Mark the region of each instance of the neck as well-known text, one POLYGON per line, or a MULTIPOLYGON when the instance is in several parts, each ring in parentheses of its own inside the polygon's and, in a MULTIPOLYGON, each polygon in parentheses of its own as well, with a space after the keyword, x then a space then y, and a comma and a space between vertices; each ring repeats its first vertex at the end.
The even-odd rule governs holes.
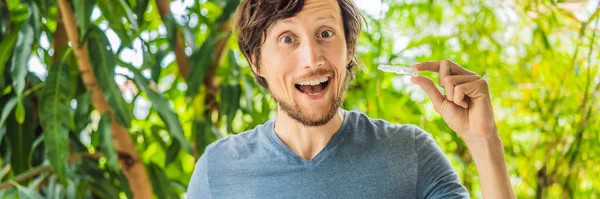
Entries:
POLYGON ((286 145, 296 154, 306 160, 309 161, 317 155, 327 144, 333 136, 340 128, 344 119, 344 112, 342 109, 338 109, 337 113, 329 122, 324 125, 307 127, 290 117, 283 111, 279 109, 274 129, 277 135, 282 141, 286 145))

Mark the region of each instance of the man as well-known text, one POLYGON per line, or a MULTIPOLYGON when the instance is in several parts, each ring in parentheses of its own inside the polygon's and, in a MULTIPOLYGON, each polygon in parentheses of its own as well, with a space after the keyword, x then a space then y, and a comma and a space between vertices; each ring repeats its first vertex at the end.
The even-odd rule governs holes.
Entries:
MULTIPOLYGON (((360 14, 351 0, 244 0, 236 13, 236 27, 240 49, 248 60, 259 84, 267 88, 278 105, 277 118, 238 135, 229 136, 209 145, 197 164, 188 189, 188 198, 469 198, 468 194, 449 162, 429 134, 413 125, 399 125, 376 119, 372 119, 361 113, 341 109, 347 82, 352 79, 356 62, 354 52, 356 41, 360 32, 360 14)), ((446 96, 441 93, 430 79, 420 76, 414 77, 410 80, 424 89, 430 98, 436 111, 442 116, 449 126, 463 138, 470 151, 478 169, 483 195, 487 198, 514 198, 513 192, 506 169, 502 143, 498 136, 487 84, 481 77, 450 61, 441 61, 416 64, 414 69, 440 72, 440 84, 446 92, 446 96)))

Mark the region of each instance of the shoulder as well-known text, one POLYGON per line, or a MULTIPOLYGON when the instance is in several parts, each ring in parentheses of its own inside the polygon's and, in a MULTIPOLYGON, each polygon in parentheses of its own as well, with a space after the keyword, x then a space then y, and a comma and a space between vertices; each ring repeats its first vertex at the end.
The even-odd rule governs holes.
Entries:
POLYGON ((203 155, 202 156, 206 159, 210 159, 210 162, 215 163, 221 161, 227 161, 238 160, 242 159, 247 158, 247 156, 255 151, 260 147, 260 143, 265 141, 268 137, 266 130, 270 124, 272 126, 272 120, 257 126, 253 129, 237 134, 228 136, 220 139, 212 143, 207 146, 203 155))
POLYGON ((421 128, 413 124, 392 123, 388 121, 381 119, 376 118, 372 118, 363 113, 354 111, 347 111, 348 114, 350 126, 355 129, 356 135, 362 139, 369 139, 378 140, 383 139, 400 140, 411 141, 415 142, 431 136, 421 128))

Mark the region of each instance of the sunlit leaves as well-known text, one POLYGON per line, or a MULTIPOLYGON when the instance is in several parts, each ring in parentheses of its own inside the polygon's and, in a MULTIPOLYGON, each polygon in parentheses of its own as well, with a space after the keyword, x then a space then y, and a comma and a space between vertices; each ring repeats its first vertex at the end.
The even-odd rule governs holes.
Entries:
POLYGON ((121 94, 121 92, 114 79, 115 74, 116 58, 110 49, 112 49, 106 37, 100 29, 96 27, 90 27, 86 36, 86 40, 88 43, 88 51, 93 70, 97 80, 98 85, 102 90, 106 99, 114 112, 117 120, 123 127, 130 128, 132 117, 132 112, 130 106, 126 103, 121 94))
POLYGON ((25 89, 27 69, 26 66, 32 51, 34 43, 39 35, 40 28, 38 18, 39 20, 39 11, 35 3, 31 3, 29 6, 29 17, 27 21, 21 25, 18 38, 12 59, 11 74, 12 74, 13 84, 12 84, 17 96, 20 96, 25 89))

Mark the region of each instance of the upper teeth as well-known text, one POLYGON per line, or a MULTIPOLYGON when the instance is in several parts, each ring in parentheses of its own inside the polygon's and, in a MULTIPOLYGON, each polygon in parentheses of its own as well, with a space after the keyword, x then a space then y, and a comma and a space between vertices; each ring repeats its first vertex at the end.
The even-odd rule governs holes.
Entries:
POLYGON ((327 81, 328 79, 328 77, 318 77, 320 78, 306 80, 299 82, 296 84, 303 85, 310 85, 312 86, 320 84, 327 81))

